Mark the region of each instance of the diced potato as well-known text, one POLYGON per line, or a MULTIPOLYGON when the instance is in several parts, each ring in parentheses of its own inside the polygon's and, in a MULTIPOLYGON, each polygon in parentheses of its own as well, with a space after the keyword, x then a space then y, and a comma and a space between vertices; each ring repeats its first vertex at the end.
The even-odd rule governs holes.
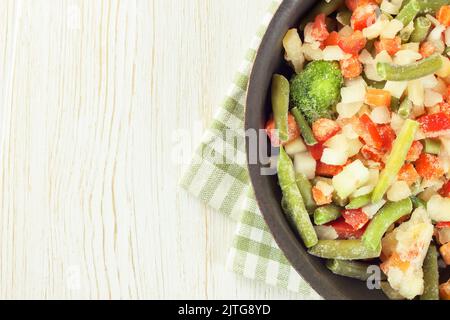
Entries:
POLYGON ((306 153, 300 153, 295 155, 294 159, 294 163, 295 171, 298 173, 302 173, 310 180, 314 178, 315 176, 316 166, 317 164, 315 159, 311 156, 309 152, 304 152, 306 153))
POLYGON ((430 198, 427 204, 427 209, 431 219, 437 222, 443 222, 450 221, 450 198, 444 198, 439 195, 436 194, 430 198))
POLYGON ((425 95, 424 91, 424 87, 420 79, 416 80, 413 80, 408 83, 408 96, 415 106, 423 106, 424 104, 424 95, 425 95))
POLYGON ((394 63, 395 63, 399 65, 407 65, 415 62, 423 58, 421 54, 412 50, 399 50, 401 51, 397 52, 394 58, 394 63))
POLYGON ((323 49, 323 60, 328 61, 338 61, 346 59, 347 59, 352 56, 347 54, 338 46, 328 46, 323 49))
POLYGON ((435 91, 430 89, 426 89, 425 91, 424 102, 425 107, 433 107, 443 102, 444 101, 443 96, 439 93, 435 91))
POLYGON ((448 57, 442 57, 443 63, 443 65, 441 69, 436 72, 437 75, 442 78, 446 78, 446 77, 450 76, 450 61, 448 57))
POLYGON ((391 114, 390 110, 386 107, 375 107, 372 111, 370 116, 373 122, 377 124, 385 124, 390 123, 391 119, 391 114))
POLYGON ((300 73, 303 69, 304 64, 305 60, 304 55, 302 51, 302 42, 300 37, 296 28, 289 30, 285 36, 283 40, 283 45, 286 51, 285 58, 288 62, 291 62, 294 68, 296 73, 300 73))
POLYGON ((337 166, 341 166, 347 163, 348 157, 345 151, 347 151, 344 149, 338 150, 329 148, 325 148, 321 160, 325 164, 337 166))
POLYGON ((365 185, 369 179, 369 171, 363 164, 360 160, 357 160, 352 163, 344 168, 344 170, 333 178, 333 185, 337 193, 340 198, 346 198, 354 192, 360 187, 365 185))
POLYGON ((285 146, 285 150, 288 155, 292 157, 299 153, 306 152, 307 150, 307 148, 305 144, 301 138, 299 138, 292 142, 291 142, 285 146))
POLYGON ((395 202, 403 200, 411 196, 411 191, 407 182, 403 181, 395 181, 390 188, 387 193, 387 197, 389 201, 391 201, 395 202))
POLYGON ((367 89, 366 88, 361 82, 357 84, 349 87, 345 87, 341 89, 341 95, 342 99, 341 102, 344 103, 348 103, 361 102, 365 101, 366 93, 367 89))
POLYGON ((333 227, 329 226, 314 226, 315 230, 320 241, 321 240, 335 240, 339 238, 339 237, 336 231, 333 227))
POLYGON ((399 99, 402 97, 408 85, 408 82, 406 81, 399 81, 401 82, 393 81, 387 81, 385 86, 384 89, 385 90, 390 92, 392 96, 393 96, 399 99))
POLYGON ((397 34, 402 30, 404 26, 402 22, 396 19, 391 19, 393 20, 389 21, 385 28, 381 31, 381 35, 380 33, 381 38, 390 39, 394 39, 397 34))
POLYGON ((376 215, 381 208, 385 205, 387 201, 386 200, 382 200, 380 201, 366 206, 362 208, 362 211, 371 219, 376 215))

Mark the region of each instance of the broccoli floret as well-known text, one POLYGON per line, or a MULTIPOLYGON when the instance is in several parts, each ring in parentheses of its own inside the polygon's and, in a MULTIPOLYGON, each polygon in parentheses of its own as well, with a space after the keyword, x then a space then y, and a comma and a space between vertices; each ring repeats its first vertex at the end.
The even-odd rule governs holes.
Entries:
POLYGON ((340 91, 344 83, 344 80, 338 64, 336 62, 320 61, 314 61, 307 65, 303 72, 295 76, 291 81, 291 100, 292 104, 300 109, 310 123, 320 118, 332 118, 335 114, 335 106, 340 100, 340 91))

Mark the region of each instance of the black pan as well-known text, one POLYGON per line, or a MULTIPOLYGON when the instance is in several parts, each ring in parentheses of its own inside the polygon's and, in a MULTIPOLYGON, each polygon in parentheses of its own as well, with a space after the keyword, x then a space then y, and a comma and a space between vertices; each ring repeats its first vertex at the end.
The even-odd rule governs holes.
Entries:
MULTIPOLYGON (((269 176, 261 175, 261 168, 266 167, 260 158, 256 164, 249 164, 250 177, 260 209, 277 243, 293 266, 299 273, 320 295, 326 299, 342 300, 346 299, 359 300, 386 299, 380 290, 369 290, 364 282, 337 276, 331 273, 325 266, 325 261, 309 255, 302 243, 290 227, 282 211, 280 190, 275 176, 269 176)), ((263 129, 271 108, 269 94, 272 75, 277 72, 288 75, 286 66, 283 60, 282 40, 288 29, 299 25, 301 19, 311 8, 315 1, 311 0, 284 0, 271 23, 259 49, 250 79, 247 99, 246 120, 246 129, 263 129)), ((250 160, 249 147, 247 143, 247 154, 250 160)), ((268 139, 262 135, 259 139, 268 139)))

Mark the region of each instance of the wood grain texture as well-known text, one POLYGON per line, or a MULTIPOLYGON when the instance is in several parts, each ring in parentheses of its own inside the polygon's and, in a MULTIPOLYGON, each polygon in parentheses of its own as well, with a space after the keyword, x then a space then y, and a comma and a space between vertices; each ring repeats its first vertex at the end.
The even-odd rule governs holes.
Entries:
POLYGON ((0 298, 128 299, 202 298, 257 299, 299 298, 293 294, 244 279, 225 271, 225 263, 235 226, 226 218, 210 210, 177 188, 177 183, 203 129, 210 121, 270 0, 2 0, 0 4, 0 66, 2 110, 1 127, 2 132, 0 189, 0 298))

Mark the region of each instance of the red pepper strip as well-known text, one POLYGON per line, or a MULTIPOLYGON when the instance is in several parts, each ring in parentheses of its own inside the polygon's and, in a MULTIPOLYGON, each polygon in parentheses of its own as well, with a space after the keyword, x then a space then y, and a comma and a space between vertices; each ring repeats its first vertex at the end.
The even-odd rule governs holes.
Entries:
POLYGON ((439 229, 441 229, 450 228, 450 222, 440 222, 436 224, 436 228, 439 229))
POLYGON ((319 161, 322 157, 324 149, 324 148, 323 144, 319 143, 315 144, 317 145, 312 146, 308 146, 308 149, 311 155, 315 160, 319 161))
POLYGON ((329 165, 318 161, 316 171, 316 176, 329 177, 333 177, 337 175, 343 171, 344 166, 339 166, 329 165))
POLYGON ((450 197, 450 181, 447 181, 439 191, 439 194, 443 197, 450 197))
POLYGON ((370 145, 379 150, 382 149, 383 145, 383 141, 376 125, 370 118, 367 114, 363 114, 360 118, 361 123, 365 132, 367 132, 368 136, 366 134, 362 137, 366 143, 370 145))

